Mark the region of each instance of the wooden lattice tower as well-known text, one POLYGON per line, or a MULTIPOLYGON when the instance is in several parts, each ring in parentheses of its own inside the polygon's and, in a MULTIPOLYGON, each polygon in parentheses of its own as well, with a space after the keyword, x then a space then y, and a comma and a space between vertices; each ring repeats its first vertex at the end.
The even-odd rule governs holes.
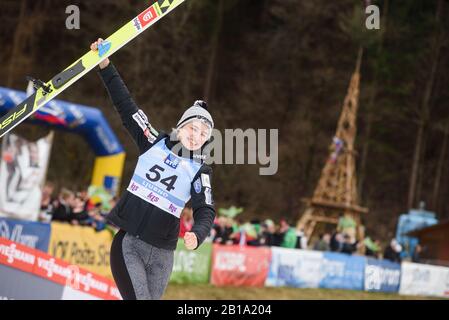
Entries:
POLYGON ((363 228, 361 228, 360 215, 367 212, 367 209, 359 206, 357 194, 356 181, 354 140, 356 136, 356 123, 359 95, 360 73, 360 66, 362 58, 362 51, 361 49, 358 56, 355 73, 352 76, 347 94, 344 101, 343 108, 338 124, 337 130, 330 148, 330 154, 323 169, 317 186, 311 199, 305 199, 306 204, 306 208, 297 225, 298 229, 303 229, 306 236, 310 239, 319 226, 324 227, 323 224, 328 224, 337 225, 340 215, 348 216, 356 221, 358 228, 358 238, 363 238, 363 228))

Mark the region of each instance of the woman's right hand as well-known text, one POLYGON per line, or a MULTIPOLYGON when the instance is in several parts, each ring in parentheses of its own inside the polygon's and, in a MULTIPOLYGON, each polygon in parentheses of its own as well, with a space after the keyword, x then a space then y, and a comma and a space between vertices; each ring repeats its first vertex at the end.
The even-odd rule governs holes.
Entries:
MULTIPOLYGON (((93 51, 98 51, 98 44, 102 43, 104 40, 101 38, 97 38, 99 39, 95 42, 91 44, 90 49, 93 51)), ((109 65, 110 61, 108 58, 105 58, 99 65, 100 69, 104 69, 105 68, 109 65)))

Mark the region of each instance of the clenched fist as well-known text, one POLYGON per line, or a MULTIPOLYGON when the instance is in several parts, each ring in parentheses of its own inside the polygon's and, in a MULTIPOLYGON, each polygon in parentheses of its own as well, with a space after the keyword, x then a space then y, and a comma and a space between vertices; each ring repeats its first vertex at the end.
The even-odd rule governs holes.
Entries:
POLYGON ((195 233, 191 232, 186 232, 184 236, 184 241, 185 245, 188 250, 193 250, 197 247, 198 243, 197 237, 196 237, 195 233))
MULTIPOLYGON (((98 44, 102 43, 104 40, 101 38, 97 38, 99 39, 95 42, 91 44, 90 49, 93 51, 97 51, 98 49, 98 44)), ((110 61, 108 58, 105 58, 99 65, 100 69, 103 69, 109 65, 110 61)))

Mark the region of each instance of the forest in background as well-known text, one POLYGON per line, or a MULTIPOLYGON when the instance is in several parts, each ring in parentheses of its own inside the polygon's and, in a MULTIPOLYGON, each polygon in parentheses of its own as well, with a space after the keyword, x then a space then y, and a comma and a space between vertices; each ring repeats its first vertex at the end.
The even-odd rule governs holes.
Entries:
MULTIPOLYGON (((259 176, 259 165, 215 165, 213 179, 216 207, 240 206, 245 208, 244 219, 285 217, 295 222, 303 210, 302 198, 311 196, 325 162, 360 46, 365 49, 361 72, 361 87, 356 144, 359 191, 362 205, 371 209, 364 219, 368 235, 385 239, 393 236, 398 216, 422 201, 442 219, 449 218, 448 150, 449 126, 448 97, 449 71, 448 62, 449 0, 371 0, 381 8, 381 29, 370 31, 364 28, 363 0, 188 0, 185 4, 110 58, 119 70, 137 103, 147 114, 155 127, 167 131, 175 125, 183 111, 197 99, 206 98, 218 129, 241 128, 279 129, 279 170, 275 176, 259 176)), ((90 43, 99 37, 106 37, 147 6, 148 1, 102 0, 92 1, 20 0, 1 0, 0 7, 2 22, 0 33, 0 85, 20 90, 26 87, 25 75, 31 75, 47 81, 88 50, 90 43), (78 4, 81 12, 81 30, 65 29, 65 7, 78 4)), ((48 178, 60 187, 83 188, 89 185, 94 156, 86 142, 80 137, 64 133, 56 135, 51 156, 48 178)), ((122 188, 128 183, 136 162, 138 153, 112 106, 97 74, 92 71, 57 98, 97 107, 102 110, 127 152, 122 188)), ((29 139, 36 139, 46 134, 47 129, 23 123, 15 132, 29 139)))

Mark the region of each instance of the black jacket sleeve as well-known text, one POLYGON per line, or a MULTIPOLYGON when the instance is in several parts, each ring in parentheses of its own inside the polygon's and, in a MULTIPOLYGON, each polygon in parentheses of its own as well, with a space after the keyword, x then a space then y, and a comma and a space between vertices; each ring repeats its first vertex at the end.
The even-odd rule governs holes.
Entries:
POLYGON ((153 144, 159 134, 150 124, 146 115, 140 110, 132 98, 129 91, 112 62, 105 68, 98 71, 112 101, 121 118, 123 125, 128 131, 139 148, 141 154, 148 150, 153 144))
POLYGON ((209 234, 213 225, 215 214, 214 204, 212 196, 212 187, 211 183, 212 175, 212 170, 209 166, 203 165, 193 181, 191 187, 191 199, 194 223, 191 231, 197 236, 198 244, 197 248, 199 247, 209 234))

